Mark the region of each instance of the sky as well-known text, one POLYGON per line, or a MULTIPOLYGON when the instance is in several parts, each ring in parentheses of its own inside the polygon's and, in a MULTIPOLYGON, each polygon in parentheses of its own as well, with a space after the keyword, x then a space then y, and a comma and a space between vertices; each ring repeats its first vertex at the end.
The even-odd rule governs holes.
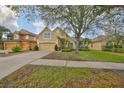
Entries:
POLYGON ((16 13, 10 9, 5 6, 0 6, 0 25, 3 26, 7 27, 9 29, 13 32, 15 31, 19 31, 21 29, 25 29, 29 31, 37 34, 41 31, 42 31, 45 26, 40 20, 35 20, 35 22, 28 21, 25 16, 25 15, 18 17, 15 15, 16 13))
POLYGON ((12 11, 8 8, 4 6, 0 6, 0 24, 1 26, 5 26, 6 27, 12 31, 17 30, 19 26, 17 23, 17 19, 13 11, 12 11))
MULTIPOLYGON (((39 34, 45 27, 44 23, 38 18, 36 18, 34 22, 27 20, 28 19, 24 16, 26 15, 24 14, 19 17, 16 16, 16 13, 7 7, 5 6, 0 6, 0 25, 3 26, 7 27, 9 29, 13 32, 15 31, 19 31, 20 29, 24 29, 34 33, 37 34, 39 34)), ((92 34, 84 34, 83 37, 87 37, 91 38, 92 37, 96 37, 96 35, 92 34)), ((68 34, 72 36, 74 34, 70 33, 68 34)), ((54 29, 52 28, 51 28, 52 30, 54 29)), ((96 31, 98 30, 96 29, 95 29, 96 31)))

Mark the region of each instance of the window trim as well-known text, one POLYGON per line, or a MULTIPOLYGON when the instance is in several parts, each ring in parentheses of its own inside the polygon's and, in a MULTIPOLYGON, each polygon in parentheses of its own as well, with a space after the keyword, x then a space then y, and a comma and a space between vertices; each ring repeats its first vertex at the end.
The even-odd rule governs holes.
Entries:
POLYGON ((27 41, 29 39, 29 35, 26 35, 25 38, 27 41))
POLYGON ((51 32, 44 32, 43 37, 45 40, 50 40, 51 38, 51 32), (50 33, 50 34, 49 38, 46 38, 45 34, 48 33, 46 34, 50 33))
POLYGON ((19 39, 19 35, 17 34, 15 34, 14 37, 15 40, 19 39))

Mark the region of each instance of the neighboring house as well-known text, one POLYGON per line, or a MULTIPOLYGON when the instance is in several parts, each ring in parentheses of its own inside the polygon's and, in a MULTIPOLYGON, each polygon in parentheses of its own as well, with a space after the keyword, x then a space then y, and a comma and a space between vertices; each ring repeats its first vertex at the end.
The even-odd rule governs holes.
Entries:
MULTIPOLYGON (((90 49, 98 50, 102 50, 105 45, 106 47, 106 43, 107 45, 108 41, 111 41, 114 45, 114 41, 112 41, 113 39, 114 38, 110 35, 101 35, 93 39, 91 44, 89 46, 90 49)), ((124 42, 123 44, 124 40, 121 40, 120 44, 122 45, 122 48, 124 48, 124 42)))
POLYGON ((22 50, 23 51, 33 49, 36 44, 37 46, 36 34, 34 34, 30 32, 23 29, 19 31, 16 31, 7 35, 7 39, 3 40, 4 51, 5 50, 12 51, 12 48, 16 46, 20 46, 22 50))
POLYGON ((106 45, 106 44, 110 39, 110 37, 109 36, 101 35, 93 39, 91 44, 89 46, 90 49, 97 50, 102 50, 102 47, 106 45))
POLYGON ((60 39, 62 38, 66 38, 68 41, 66 45, 66 47, 75 48, 75 39, 71 38, 65 31, 60 28, 56 27, 58 28, 56 28, 52 31, 47 27, 45 27, 44 30, 39 33, 38 38, 39 49, 41 50, 50 51, 54 51, 55 49, 55 45, 58 45, 56 46, 61 47, 61 43, 60 39))

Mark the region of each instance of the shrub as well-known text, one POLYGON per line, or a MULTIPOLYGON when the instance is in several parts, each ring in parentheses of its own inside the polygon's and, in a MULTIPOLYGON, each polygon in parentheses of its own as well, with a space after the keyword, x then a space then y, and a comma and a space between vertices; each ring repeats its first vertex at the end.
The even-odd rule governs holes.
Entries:
POLYGON ((112 49, 110 48, 106 48, 104 45, 102 48, 103 51, 112 51, 112 49))
POLYGON ((114 45, 114 48, 122 48, 122 46, 120 45, 114 45))
POLYGON ((65 48, 61 50, 63 51, 61 52, 72 52, 74 50, 70 48, 65 48))
POLYGON ((40 50, 39 49, 39 48, 36 44, 33 50, 36 51, 40 50))
POLYGON ((21 47, 20 46, 16 46, 12 48, 12 51, 15 52, 20 52, 21 51, 21 47))
POLYGON ((59 49, 59 48, 56 44, 55 46, 55 51, 58 51, 59 49))
POLYGON ((124 53, 124 48, 114 48, 113 47, 112 52, 124 53))
POLYGON ((59 51, 63 48, 60 47, 58 47, 58 51, 59 51))
POLYGON ((113 48, 114 46, 112 42, 113 41, 109 41, 107 42, 105 47, 108 48, 113 48))
POLYGON ((32 49, 33 48, 29 48, 30 52, 32 49))

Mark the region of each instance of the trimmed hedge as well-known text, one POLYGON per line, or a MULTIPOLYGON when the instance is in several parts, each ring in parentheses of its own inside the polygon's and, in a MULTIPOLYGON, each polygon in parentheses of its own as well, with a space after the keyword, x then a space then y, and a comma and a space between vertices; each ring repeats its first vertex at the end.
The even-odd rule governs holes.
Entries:
POLYGON ((124 48, 114 48, 113 47, 112 52, 124 53, 124 48))
POLYGON ((105 47, 101 50, 106 51, 115 52, 120 53, 124 53, 124 48, 115 48, 109 49, 111 48, 105 48, 105 47))
POLYGON ((105 48, 105 47, 101 49, 104 51, 112 51, 112 49, 110 48, 105 48))

